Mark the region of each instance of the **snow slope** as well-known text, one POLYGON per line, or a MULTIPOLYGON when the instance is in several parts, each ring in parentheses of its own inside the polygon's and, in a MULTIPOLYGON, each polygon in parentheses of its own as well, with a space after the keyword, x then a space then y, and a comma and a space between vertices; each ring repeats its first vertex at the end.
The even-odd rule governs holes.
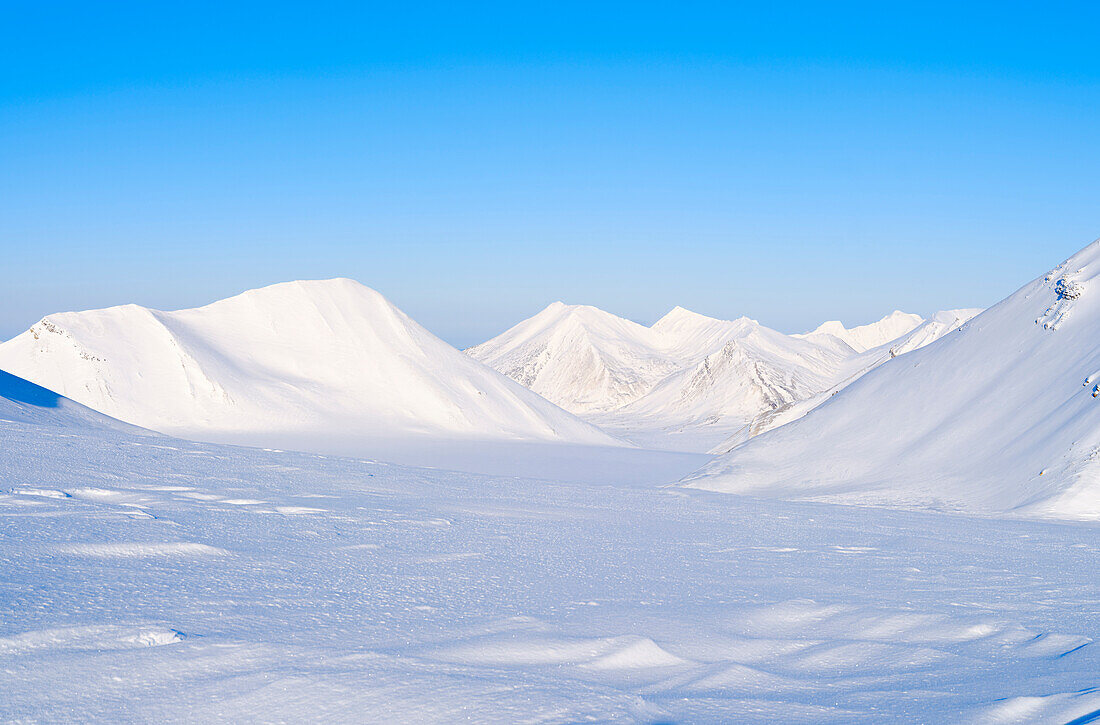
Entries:
POLYGON ((619 445, 618 441, 439 340, 374 291, 349 279, 283 283, 255 290, 196 309, 164 312, 132 305, 48 316, 18 337, 0 345, 0 366, 105 414, 150 429, 195 439, 297 447, 312 450, 345 440, 350 448, 375 442, 417 438, 566 442, 590 445, 619 445))
POLYGON ((76 425, 95 426, 99 420, 108 421, 107 417, 85 408, 49 390, 6 372, 0 369, 0 419, 11 422, 23 422, 45 425, 72 426, 76 425))
POLYGON ((688 479, 687 485, 711 490, 781 496, 1067 517, 1100 518, 1100 396, 1100 346, 1100 240, 937 342, 881 365, 841 391, 804 418, 747 441, 688 479))
POLYGON ((889 351, 892 356, 900 355, 923 347, 954 331, 985 310, 978 308, 965 308, 938 312, 913 330, 891 342, 889 346, 889 351))
POLYGON ((124 431, 134 434, 150 434, 149 432, 103 415, 47 389, 4 371, 0 369, 0 421, 10 423, 21 423, 89 431, 100 430, 124 431))
MULTIPOLYGON (((801 418, 866 373, 894 357, 920 348, 957 329, 982 311, 981 309, 958 309, 938 312, 899 338, 890 340, 881 346, 867 350, 846 364, 846 374, 837 383, 808 397, 798 398, 779 407, 769 408, 758 414, 746 425, 710 452, 719 454, 726 453, 750 438, 801 418)), ((812 334, 806 338, 819 341, 828 336, 812 334)), ((844 339, 839 335, 832 335, 837 339, 844 339)))
POLYGON ((682 489, 487 477, 338 458, 0 420, 0 721, 139 723, 715 723, 1086 723, 1100 712, 1096 601, 1100 600, 1100 526, 1014 521, 716 495, 682 489))

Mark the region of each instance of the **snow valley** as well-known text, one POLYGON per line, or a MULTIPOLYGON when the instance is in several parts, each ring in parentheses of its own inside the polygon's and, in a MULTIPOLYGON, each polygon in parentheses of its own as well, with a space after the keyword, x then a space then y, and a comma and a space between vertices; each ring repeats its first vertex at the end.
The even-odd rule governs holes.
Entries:
MULTIPOLYGON (((383 458, 387 460, 504 473, 547 471, 556 475, 582 475, 558 455, 565 444, 578 461, 593 455, 616 457, 627 477, 652 465, 632 454, 630 444, 604 432, 460 352, 425 330, 375 291, 349 279, 276 284, 193 310, 163 312, 130 305, 94 311, 51 315, 0 348, 0 367, 117 419, 166 434, 199 440, 383 458), (541 452, 547 443, 556 443, 554 457, 541 452)), ((685 460, 701 464, 701 459, 665 455, 667 476, 682 472, 685 460)))
POLYGON ((440 340, 372 289, 347 279, 281 283, 190 310, 167 312, 132 306, 48 315, 0 350, 0 721, 378 722, 877 723, 885 722, 1086 723, 1100 719, 1100 616, 1100 396, 1100 241, 988 308, 890 316, 853 328, 831 320, 801 335, 780 333, 750 319, 718 320, 677 307, 649 327, 592 307, 557 303, 465 353, 440 340))
POLYGON ((316 455, 190 442, 142 432, 10 375, 0 377, 0 602, 0 720, 16 722, 392 722, 853 723, 909 722, 1064 723, 1100 712, 1095 607, 1099 598, 1100 534, 1095 528, 746 498, 673 488, 612 484, 594 467, 586 483, 475 475, 316 455))

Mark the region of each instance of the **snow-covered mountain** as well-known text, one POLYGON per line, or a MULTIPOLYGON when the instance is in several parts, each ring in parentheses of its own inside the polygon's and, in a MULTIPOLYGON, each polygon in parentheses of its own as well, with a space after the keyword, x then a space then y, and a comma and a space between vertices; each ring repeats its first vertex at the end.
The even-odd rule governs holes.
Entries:
POLYGON ((659 336, 664 349, 683 367, 696 364, 709 355, 718 350, 728 341, 736 337, 742 337, 761 326, 755 321, 743 316, 733 320, 723 320, 709 317, 677 306, 653 324, 652 328, 659 336))
POLYGON ((611 429, 631 428, 657 432, 663 429, 670 435, 680 435, 711 445, 747 423, 762 411, 785 407, 829 387, 849 370, 857 356, 844 344, 834 340, 822 341, 803 340, 774 331, 750 320, 739 320, 736 329, 729 329, 725 340, 717 350, 665 378, 647 395, 607 416, 593 419, 611 429))
POLYGON ((565 408, 613 432, 652 446, 663 447, 686 426, 722 423, 718 428, 708 427, 701 443, 696 430, 674 442, 673 448, 689 437, 685 450, 704 450, 763 409, 816 392, 832 373, 819 371, 817 367, 839 364, 839 358, 854 354, 848 346, 827 335, 811 343, 775 332, 750 319, 719 320, 676 307, 649 328, 593 307, 555 303, 495 338, 466 352, 565 408))
POLYGON ((662 336, 652 329, 593 307, 555 302, 536 315, 516 325, 500 335, 466 351, 471 356, 564 408, 578 414, 614 409, 645 394, 660 380, 680 366, 666 351, 662 336))
POLYGON ((933 344, 887 362, 863 376, 803 418, 745 442, 688 479, 687 485, 711 490, 890 504, 1100 518, 1100 303, 1100 243, 1096 242, 933 344))
POLYGON ((400 439, 411 436, 527 441, 562 441, 587 444, 615 445, 618 441, 443 342, 400 311, 380 294, 350 279, 280 283, 194 309, 166 313, 133 305, 48 316, 21 335, 0 346, 0 367, 110 416, 157 431, 209 441, 248 442, 315 449, 314 443, 328 439, 400 439))
POLYGON ((593 307, 555 302, 536 315, 516 325, 495 338, 467 350, 468 354, 570 411, 580 415, 605 413, 619 409, 643 397, 668 377, 694 366, 733 338, 744 336, 760 325, 746 317, 731 321, 713 319, 676 306, 650 328, 593 307))

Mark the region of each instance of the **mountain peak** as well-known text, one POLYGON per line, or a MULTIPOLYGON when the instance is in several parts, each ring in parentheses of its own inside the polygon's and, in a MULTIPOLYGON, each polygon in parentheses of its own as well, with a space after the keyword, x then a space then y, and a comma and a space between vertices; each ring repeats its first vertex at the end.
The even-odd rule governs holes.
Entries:
POLYGON ((268 298, 276 298, 280 296, 302 295, 313 296, 356 295, 385 299, 383 295, 376 290, 355 280, 344 277, 323 279, 305 279, 276 283, 248 290, 234 297, 244 296, 268 298))
POLYGON ((531 319, 546 317, 560 318, 569 315, 574 314, 589 315, 587 316, 620 319, 615 315, 592 305, 572 304, 568 304, 559 300, 548 305, 544 308, 531 319))
POLYGON ((708 322, 716 321, 716 318, 712 318, 687 309, 681 306, 675 306, 651 326, 654 329, 661 329, 675 324, 708 322))

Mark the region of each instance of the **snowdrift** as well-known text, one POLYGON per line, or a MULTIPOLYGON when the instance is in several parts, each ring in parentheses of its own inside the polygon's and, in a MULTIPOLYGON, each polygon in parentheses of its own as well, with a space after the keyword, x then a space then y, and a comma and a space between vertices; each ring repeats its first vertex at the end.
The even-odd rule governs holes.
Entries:
POLYGON ((282 283, 252 291, 196 309, 165 312, 132 305, 51 315, 0 347, 0 367, 114 418, 172 435, 216 442, 243 442, 313 449, 330 440, 430 438, 566 442, 590 445, 623 444, 438 339, 373 290, 349 279, 282 283))
POLYGON ((0 369, 0 423, 10 422, 58 427, 84 431, 112 430, 140 434, 151 433, 101 414, 47 389, 0 369))
POLYGON ((687 486, 717 491, 881 504, 1100 519, 1100 319, 1100 244, 1099 240, 935 343, 892 359, 863 376, 800 419, 745 442, 684 481, 687 486))

